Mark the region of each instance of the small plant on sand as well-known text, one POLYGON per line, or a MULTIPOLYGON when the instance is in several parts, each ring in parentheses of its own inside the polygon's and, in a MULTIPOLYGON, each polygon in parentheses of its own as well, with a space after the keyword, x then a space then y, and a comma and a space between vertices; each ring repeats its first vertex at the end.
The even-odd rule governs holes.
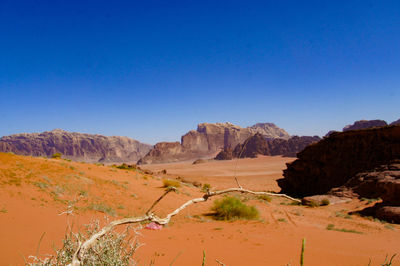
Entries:
POLYGON ((201 191, 205 193, 209 191, 211 189, 211 185, 207 183, 203 184, 203 185, 201 189, 201 191))
POLYGON ((163 179, 163 187, 167 188, 169 187, 173 187, 177 188, 180 187, 180 182, 175 180, 167 179, 163 179))
POLYGON ((62 157, 61 153, 54 153, 52 156, 53 159, 61 159, 61 155, 62 157))
POLYGON ((323 198, 325 199, 322 199, 320 206, 326 206, 330 204, 330 203, 329 199, 323 198))
POLYGON ((258 199, 262 201, 271 202, 272 200, 272 198, 270 196, 266 195, 258 195, 257 198, 258 199))
MULTIPOLYGON (((136 265, 132 258, 136 250, 140 245, 133 239, 128 240, 127 238, 130 234, 128 226, 125 231, 121 233, 115 232, 109 232, 98 239, 95 245, 91 246, 89 250, 83 255, 82 262, 83 265, 136 265)), ((27 265, 66 265, 71 263, 73 256, 82 240, 92 235, 100 230, 99 222, 95 221, 90 224, 85 226, 85 232, 83 233, 74 234, 71 232, 65 234, 63 241, 63 245, 61 249, 57 250, 55 255, 47 258, 39 258, 38 255, 34 256, 29 256, 27 265)))
POLYGON ((259 216, 259 211, 253 206, 249 206, 245 204, 237 198, 231 196, 227 196, 219 200, 215 200, 212 209, 215 212, 214 217, 218 220, 226 220, 247 219, 257 219, 259 216))
POLYGON ((362 232, 350 229, 339 228, 335 228, 335 225, 333 224, 328 224, 328 226, 326 228, 327 230, 336 231, 350 233, 363 234, 362 232))
POLYGON ((92 204, 88 206, 88 210, 89 209, 97 211, 104 213, 105 213, 111 216, 115 216, 116 213, 114 209, 111 207, 101 202, 97 203, 92 203, 92 204))
POLYGON ((313 200, 311 200, 307 205, 314 208, 315 207, 319 207, 320 206, 318 202, 313 200))

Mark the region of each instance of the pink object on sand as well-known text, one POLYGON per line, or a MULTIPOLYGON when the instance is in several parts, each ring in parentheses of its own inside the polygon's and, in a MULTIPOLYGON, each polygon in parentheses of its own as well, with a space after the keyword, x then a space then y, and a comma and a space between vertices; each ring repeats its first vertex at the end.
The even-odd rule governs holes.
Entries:
POLYGON ((158 224, 154 222, 152 222, 148 224, 144 227, 147 229, 154 230, 160 230, 164 227, 163 226, 158 224))

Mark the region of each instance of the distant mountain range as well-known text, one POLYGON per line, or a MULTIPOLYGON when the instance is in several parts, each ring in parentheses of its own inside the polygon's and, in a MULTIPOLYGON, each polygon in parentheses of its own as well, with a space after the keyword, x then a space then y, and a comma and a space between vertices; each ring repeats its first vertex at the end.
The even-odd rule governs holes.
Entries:
POLYGON ((51 131, 40 133, 27 133, 17 134, 0 138, 0 152, 12 152, 19 155, 41 156, 50 157, 56 153, 60 153, 65 158, 77 161, 109 163, 135 163, 143 156, 148 153, 152 146, 127 137, 114 136, 110 137, 99 135, 87 134, 63 131, 65 130, 56 129, 51 131))
MULTIPOLYGON (((60 153, 65 158, 77 161, 108 163, 132 163, 145 164, 164 163, 191 160, 202 158, 211 158, 217 155, 217 159, 231 159, 237 157, 254 157, 260 154, 267 155, 279 155, 295 157, 297 153, 310 144, 321 140, 318 136, 291 136, 283 129, 272 123, 259 123, 245 128, 226 122, 228 123, 202 123, 197 126, 197 130, 192 130, 182 136, 180 142, 161 142, 152 146, 127 137, 114 136, 110 137, 100 135, 69 132, 60 129, 39 133, 27 133, 17 134, 0 138, 0 152, 12 152, 16 154, 23 155, 51 157, 54 153, 60 153)), ((356 130, 374 127, 387 126, 386 122, 382 120, 361 120, 343 128, 343 131, 356 130)), ((400 119, 391 123, 391 125, 400 124, 400 119)), ((327 135, 335 132, 331 131, 327 135)))

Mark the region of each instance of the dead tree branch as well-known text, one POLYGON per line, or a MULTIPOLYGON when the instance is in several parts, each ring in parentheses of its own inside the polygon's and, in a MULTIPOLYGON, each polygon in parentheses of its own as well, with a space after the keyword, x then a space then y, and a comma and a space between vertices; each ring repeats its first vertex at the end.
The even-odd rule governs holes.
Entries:
POLYGON ((165 225, 169 223, 172 217, 176 215, 181 211, 191 205, 200 202, 206 202, 209 198, 220 195, 235 192, 251 194, 256 195, 263 195, 272 196, 283 197, 296 202, 302 202, 299 200, 291 197, 285 194, 278 194, 269 192, 255 191, 247 190, 240 187, 238 188, 231 188, 223 190, 217 191, 209 191, 200 198, 196 198, 189 200, 169 214, 165 218, 161 218, 150 212, 168 193, 172 191, 176 191, 176 188, 168 188, 162 196, 155 201, 149 209, 144 216, 126 218, 118 220, 113 221, 104 227, 98 232, 94 234, 88 239, 82 243, 79 243, 78 249, 76 251, 73 256, 73 259, 70 265, 73 266, 77 266, 81 265, 82 260, 85 253, 91 246, 95 244, 96 240, 103 236, 110 231, 115 227, 120 225, 138 223, 148 221, 157 223, 161 225, 165 225))

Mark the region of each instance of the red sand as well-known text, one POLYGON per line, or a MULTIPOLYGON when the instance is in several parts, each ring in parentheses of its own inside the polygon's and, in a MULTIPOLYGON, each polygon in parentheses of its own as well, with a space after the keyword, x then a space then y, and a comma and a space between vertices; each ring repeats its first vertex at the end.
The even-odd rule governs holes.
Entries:
MULTIPOLYGON (((347 203, 316 208, 286 205, 287 200, 275 198, 268 204, 254 199, 247 202, 256 206, 261 212, 261 221, 239 221, 231 222, 215 221, 206 215, 210 210, 213 200, 191 206, 173 218, 171 223, 161 230, 142 230, 139 239, 145 245, 140 247, 135 257, 140 265, 149 265, 151 260, 155 260, 155 265, 168 265, 174 261, 174 265, 199 265, 202 260, 202 252, 206 252, 207 265, 218 265, 215 258, 227 265, 298 265, 302 238, 306 237, 305 265, 367 265, 371 258, 371 265, 380 265, 384 261, 386 254, 400 253, 400 226, 385 224, 353 215, 348 219, 342 217, 344 212, 362 208, 367 203, 356 200, 347 203), (363 233, 359 234, 325 230, 328 224, 334 224, 336 228, 352 229, 363 233)), ((76 204, 79 208, 69 222, 74 221, 75 228, 93 218, 103 218, 104 214, 90 209, 93 203, 109 206, 116 212, 117 217, 143 214, 153 201, 163 193, 162 182, 158 177, 144 176, 135 172, 94 165, 39 158, 26 157, 0 153, 0 265, 24 265, 23 256, 35 255, 41 235, 46 231, 40 246, 39 255, 52 254, 51 243, 59 247, 67 225, 66 215, 57 215, 67 209, 68 204, 62 201, 78 199, 78 189, 82 195, 76 204), (47 187, 41 188, 39 183, 48 183, 47 187)), ((235 161, 212 162, 195 165, 187 163, 143 166, 148 169, 157 170, 166 169, 169 177, 180 176, 187 180, 212 184, 212 189, 236 186, 233 177, 235 161)), ((281 171, 291 159, 278 157, 262 157, 255 159, 243 159, 238 161, 236 170, 239 181, 243 187, 260 190, 278 190, 275 180, 281 176, 281 171)), ((182 186, 179 194, 169 194, 154 211, 160 215, 167 213, 191 198, 201 196, 199 189, 188 186, 182 186)), ((400 255, 394 259, 393 265, 400 265, 400 255)))

